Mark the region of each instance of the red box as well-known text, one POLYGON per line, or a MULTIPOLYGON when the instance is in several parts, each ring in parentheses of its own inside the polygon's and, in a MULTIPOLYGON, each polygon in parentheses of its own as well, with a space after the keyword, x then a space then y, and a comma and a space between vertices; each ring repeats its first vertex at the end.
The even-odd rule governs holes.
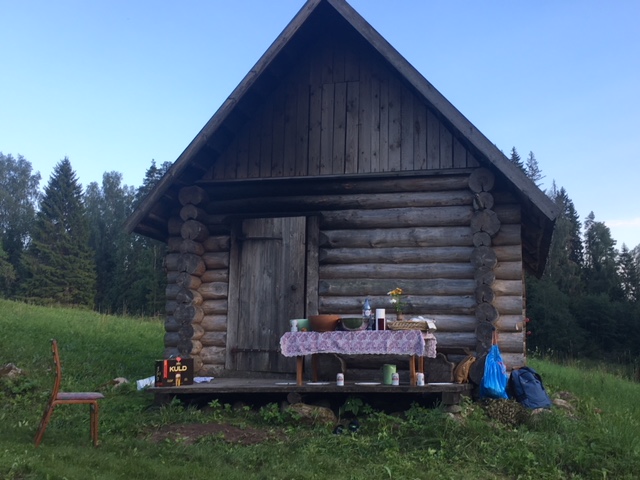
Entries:
POLYGON ((156 361, 155 374, 155 387, 161 387, 191 385, 193 384, 193 379, 194 363, 192 358, 184 359, 179 357, 164 360, 156 361))

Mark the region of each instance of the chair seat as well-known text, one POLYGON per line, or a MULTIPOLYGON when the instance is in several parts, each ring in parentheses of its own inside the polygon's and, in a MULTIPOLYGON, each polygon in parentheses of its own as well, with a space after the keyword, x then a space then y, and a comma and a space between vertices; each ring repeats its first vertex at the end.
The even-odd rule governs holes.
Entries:
POLYGON ((82 401, 86 401, 103 399, 104 395, 100 393, 96 392, 59 392, 56 397, 56 400, 65 401, 77 400, 82 401))

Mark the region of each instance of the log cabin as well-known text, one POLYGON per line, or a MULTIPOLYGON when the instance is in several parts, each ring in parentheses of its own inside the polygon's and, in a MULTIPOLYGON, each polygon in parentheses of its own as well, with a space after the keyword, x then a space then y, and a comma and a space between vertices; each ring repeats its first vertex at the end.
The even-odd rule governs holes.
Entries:
POLYGON ((279 354, 279 339, 289 328, 288 320, 318 313, 358 315, 367 296, 374 308, 391 308, 387 292, 399 286, 405 293, 406 315, 435 318, 438 349, 455 362, 463 351, 485 356, 495 331, 508 368, 526 364, 524 272, 540 276, 544 269, 557 212, 551 200, 511 162, 344 0, 308 0, 302 8, 127 220, 126 230, 166 242, 166 281, 165 359, 175 355, 194 358, 196 375, 226 377, 294 373, 296 362, 279 354))

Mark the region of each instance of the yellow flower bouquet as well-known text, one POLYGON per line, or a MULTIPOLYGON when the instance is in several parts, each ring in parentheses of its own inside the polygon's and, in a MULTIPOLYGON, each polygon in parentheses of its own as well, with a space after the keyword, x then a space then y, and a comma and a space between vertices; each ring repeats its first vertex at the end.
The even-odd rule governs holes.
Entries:
POLYGON ((395 289, 386 294, 391 296, 391 302, 393 307, 397 314, 401 315, 403 311, 404 304, 402 300, 403 290, 397 286, 395 289))

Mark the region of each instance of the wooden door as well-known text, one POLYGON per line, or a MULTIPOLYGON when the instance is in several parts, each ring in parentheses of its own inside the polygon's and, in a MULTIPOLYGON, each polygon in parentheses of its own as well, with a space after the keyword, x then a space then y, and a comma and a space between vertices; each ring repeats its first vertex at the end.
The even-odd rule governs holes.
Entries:
POLYGON ((238 303, 235 318, 230 318, 229 352, 227 369, 245 372, 295 372, 295 361, 279 354, 279 339, 289 328, 289 319, 303 318, 305 314, 305 228, 306 222, 304 217, 288 217, 284 218, 246 219, 242 221, 235 243, 237 254, 237 299, 229 299, 238 303))

